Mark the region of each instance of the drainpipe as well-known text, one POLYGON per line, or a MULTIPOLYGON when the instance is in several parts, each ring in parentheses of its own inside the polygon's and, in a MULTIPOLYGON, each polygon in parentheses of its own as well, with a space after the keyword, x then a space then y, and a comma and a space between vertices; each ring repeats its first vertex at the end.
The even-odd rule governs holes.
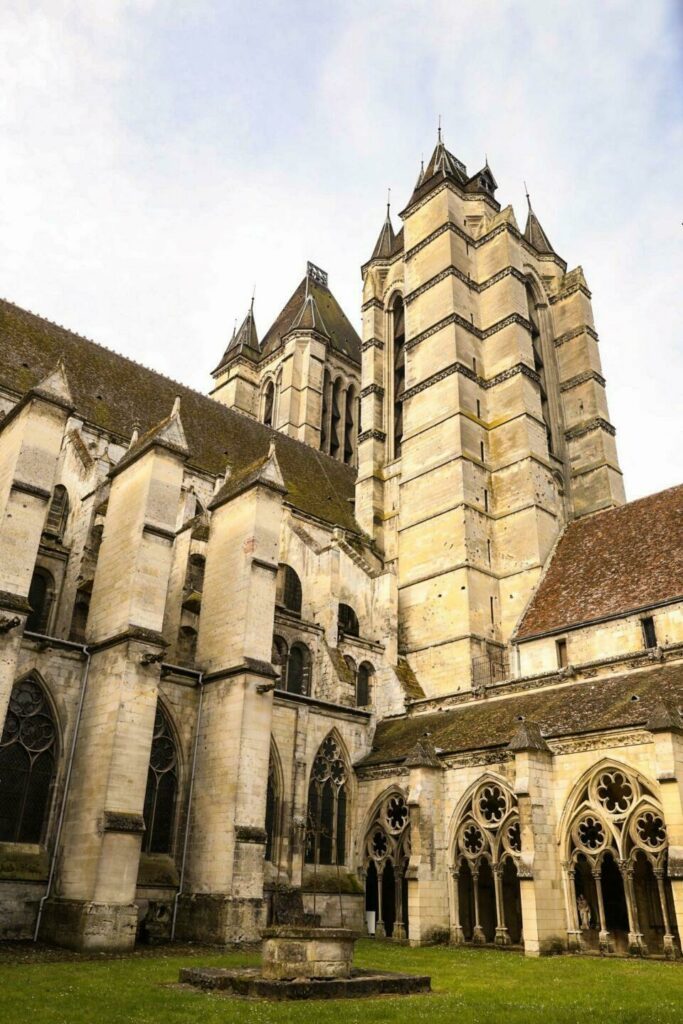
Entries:
POLYGON ((178 890, 174 898, 170 938, 173 942, 175 937, 178 907, 179 900, 184 891, 185 872, 188 847, 197 755, 204 694, 204 672, 198 672, 197 683, 199 687, 199 703, 198 707, 195 737, 193 750, 184 836, 179 884, 178 890))
POLYGON ((86 659, 83 671, 79 700, 67 765, 64 787, 49 870, 46 891, 40 901, 38 911, 33 938, 34 943, 38 941, 39 932, 45 903, 50 895, 54 878, 71 777, 88 678, 91 659, 91 654, 87 646, 39 634, 24 633, 31 638, 56 643, 58 646, 81 650, 86 659))

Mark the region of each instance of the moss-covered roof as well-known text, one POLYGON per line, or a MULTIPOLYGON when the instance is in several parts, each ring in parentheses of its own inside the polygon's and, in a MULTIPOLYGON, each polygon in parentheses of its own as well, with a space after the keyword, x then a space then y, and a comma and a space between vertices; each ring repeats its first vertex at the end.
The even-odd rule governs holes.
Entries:
POLYGON ((662 699, 667 699, 680 708, 683 697, 683 665, 679 663, 594 681, 585 681, 512 696, 478 700, 434 713, 413 715, 379 722, 373 741, 372 752, 359 763, 366 766, 404 761, 420 739, 427 734, 439 752, 443 754, 507 747, 522 718, 537 723, 545 739, 620 728, 645 727, 662 699))
POLYGON ((326 333, 330 340, 331 348, 359 364, 361 360, 361 340, 331 291, 312 277, 304 277, 262 340, 261 351, 262 358, 277 350, 280 346, 283 338, 292 328, 294 322, 301 311, 307 296, 313 299, 324 323, 326 333))
POLYGON ((0 385, 19 397, 47 376, 62 358, 78 416, 127 444, 136 425, 142 435, 169 416, 176 396, 180 396, 182 421, 190 452, 189 465, 215 475, 223 472, 228 462, 235 473, 265 457, 272 437, 276 439, 277 455, 287 491, 286 501, 303 512, 359 533, 352 509, 356 471, 308 446, 285 436, 212 399, 93 342, 0 299, 0 347, 2 351, 0 385))

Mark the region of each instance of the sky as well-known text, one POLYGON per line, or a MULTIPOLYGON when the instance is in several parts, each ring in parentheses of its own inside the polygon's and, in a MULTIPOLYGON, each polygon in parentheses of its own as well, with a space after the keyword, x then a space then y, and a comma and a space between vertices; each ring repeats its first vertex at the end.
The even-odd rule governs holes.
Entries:
POLYGON ((361 263, 368 259, 383 220, 387 187, 392 187, 394 226, 417 178, 421 156, 430 157, 440 114, 446 143, 473 174, 488 156, 503 207, 511 202, 523 227, 525 216, 524 180, 544 229, 570 268, 581 264, 591 289, 608 399, 629 500, 683 481, 683 336, 683 6, 679 0, 556 0, 365 0, 219 2, 215 0, 4 0, 0 6, 0 295, 202 391, 256 288, 255 319, 261 336, 299 282, 309 259, 328 271, 331 288, 354 324, 360 328, 361 263))

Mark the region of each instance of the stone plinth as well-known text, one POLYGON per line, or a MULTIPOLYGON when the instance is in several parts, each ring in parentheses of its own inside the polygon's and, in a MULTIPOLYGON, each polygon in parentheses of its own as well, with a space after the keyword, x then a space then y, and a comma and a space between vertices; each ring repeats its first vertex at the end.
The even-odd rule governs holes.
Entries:
POLYGON ((262 977, 269 980, 282 980, 328 978, 349 978, 351 974, 354 940, 352 930, 342 928, 312 928, 308 925, 274 925, 263 932, 262 955, 262 977))

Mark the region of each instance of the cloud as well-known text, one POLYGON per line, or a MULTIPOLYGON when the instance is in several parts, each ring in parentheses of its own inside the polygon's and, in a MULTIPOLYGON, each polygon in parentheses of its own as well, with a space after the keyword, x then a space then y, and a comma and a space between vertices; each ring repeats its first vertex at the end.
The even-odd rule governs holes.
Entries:
POLYGON ((512 201, 523 220, 523 178, 547 233, 571 266, 582 263, 591 285, 610 405, 630 497, 679 482, 681 348, 679 337, 683 227, 676 181, 683 158, 681 27, 673 2, 566 3, 448 0, 321 4, 260 2, 250 8, 210 1, 101 0, 89 5, 49 0, 41 4, 5 3, 0 11, 0 233, 0 293, 203 390, 236 317, 242 317, 255 282, 257 322, 262 333, 298 281, 308 257, 324 266, 347 313, 358 323, 360 264, 367 257, 380 227, 386 186, 392 185, 395 211, 409 197, 422 153, 432 150, 437 114, 442 113, 447 142, 473 171, 488 153, 503 204, 512 201))

